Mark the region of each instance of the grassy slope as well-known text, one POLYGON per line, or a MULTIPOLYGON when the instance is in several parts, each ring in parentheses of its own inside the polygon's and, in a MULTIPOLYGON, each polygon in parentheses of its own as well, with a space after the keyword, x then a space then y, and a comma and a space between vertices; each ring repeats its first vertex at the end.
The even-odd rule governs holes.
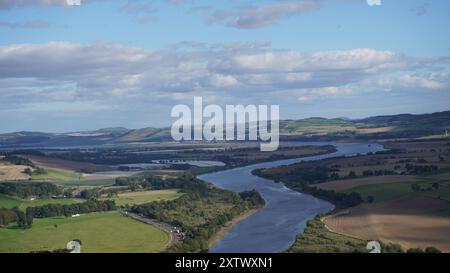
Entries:
MULTIPOLYGON (((437 178, 436 176, 449 173, 450 169, 442 169, 429 175, 422 175, 418 176, 421 180, 421 182, 407 182, 360 186, 346 190, 345 193, 359 192, 365 201, 369 195, 375 197, 375 202, 380 202, 387 201, 404 196, 411 195, 418 195, 450 201, 450 181, 445 178, 437 178), (414 192, 411 187, 412 184, 418 184, 423 191, 418 192, 414 192), (439 183, 439 189, 432 189, 433 183, 439 183)), ((383 177, 379 178, 383 180, 383 177)))
POLYGON ((183 195, 177 190, 158 190, 156 191, 135 192, 129 193, 119 194, 119 197, 111 198, 117 203, 115 204, 119 206, 130 205, 138 205, 155 201, 168 200, 173 200, 178 198, 183 195))
POLYGON ((60 181, 73 180, 77 180, 81 178, 81 174, 73 171, 64 170, 62 169, 51 168, 47 168, 45 169, 46 173, 42 175, 34 175, 32 176, 32 180, 41 181, 60 181))
POLYGON ((347 193, 356 192, 360 194, 365 201, 369 195, 375 197, 375 202, 381 202, 390 200, 414 193, 411 188, 411 183, 406 182, 404 183, 382 184, 378 185, 367 185, 353 188, 345 191, 347 193))
POLYGON ((4 229, 0 229, 0 252, 25 252, 41 250, 52 250, 65 248, 66 243, 77 238, 82 241, 82 252, 156 252, 160 251, 169 243, 170 237, 166 232, 149 225, 134 220, 123 216, 116 212, 109 212, 107 213, 97 213, 82 215, 76 218, 69 218, 59 217, 35 220, 33 226, 30 230, 21 230, 13 227, 4 229))

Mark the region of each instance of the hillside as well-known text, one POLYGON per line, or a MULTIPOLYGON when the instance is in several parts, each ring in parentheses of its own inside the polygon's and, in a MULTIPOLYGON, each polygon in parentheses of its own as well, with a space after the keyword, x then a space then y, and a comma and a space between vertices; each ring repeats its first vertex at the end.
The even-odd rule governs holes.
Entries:
MULTIPOLYGON (((402 138, 406 139, 427 138, 446 138, 445 131, 450 131, 450 111, 419 115, 405 114, 385 116, 378 116, 355 120, 351 120, 342 118, 330 119, 316 117, 298 120, 286 120, 280 121, 280 131, 283 139, 315 140, 356 139, 368 140, 402 138)), ((121 127, 108 128, 92 131, 86 131, 57 134, 37 132, 19 132, 0 134, 0 147, 61 147, 98 145, 107 144, 121 144, 137 142, 148 142, 171 141, 170 128, 155 128, 129 129, 121 127)))

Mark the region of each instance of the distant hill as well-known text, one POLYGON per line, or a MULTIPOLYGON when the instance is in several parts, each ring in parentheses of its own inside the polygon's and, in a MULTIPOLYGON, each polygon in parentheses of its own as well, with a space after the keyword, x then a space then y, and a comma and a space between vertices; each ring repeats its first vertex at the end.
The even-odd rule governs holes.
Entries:
MULTIPOLYGON (((446 129, 450 131, 450 111, 429 114, 423 114, 419 115, 405 114, 385 116, 378 116, 355 120, 343 118, 329 119, 316 117, 298 120, 286 120, 280 121, 280 130, 282 138, 302 140, 330 140, 347 138, 367 140, 397 138, 442 138, 446 129)), ((108 144, 120 144, 138 142, 150 142, 171 141, 170 128, 155 128, 129 129, 121 127, 117 127, 88 131, 74 132, 59 134, 36 132, 19 132, 0 134, 0 147, 59 147, 84 146, 108 144)))

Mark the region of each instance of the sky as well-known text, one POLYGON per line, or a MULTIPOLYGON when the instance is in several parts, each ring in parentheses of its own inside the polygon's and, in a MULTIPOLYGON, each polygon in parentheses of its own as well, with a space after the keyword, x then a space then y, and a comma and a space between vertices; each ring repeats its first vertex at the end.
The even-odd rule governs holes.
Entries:
POLYGON ((298 119, 307 117, 352 118, 404 113, 426 113, 450 110, 450 1, 436 0, 213 0, 0 0, 0 132, 27 131, 67 132, 122 126, 132 128, 169 126, 174 120, 170 116, 171 108, 178 104, 192 105, 194 96, 201 96, 206 104, 256 104, 280 105, 281 119, 298 119))

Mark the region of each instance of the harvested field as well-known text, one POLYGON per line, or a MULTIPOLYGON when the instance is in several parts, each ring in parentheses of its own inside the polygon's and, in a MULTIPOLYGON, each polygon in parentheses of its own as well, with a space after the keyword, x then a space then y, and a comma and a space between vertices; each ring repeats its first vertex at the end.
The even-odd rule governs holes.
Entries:
POLYGON ((0 181, 10 181, 29 180, 30 176, 24 173, 24 170, 29 167, 25 166, 13 165, 0 163, 0 181))
POLYGON ((353 236, 368 240, 379 240, 401 244, 405 248, 419 247, 423 248, 434 246, 445 252, 450 252, 450 217, 444 217, 434 216, 428 213, 433 211, 445 209, 450 207, 449 202, 423 197, 407 197, 382 203, 372 204, 365 204, 331 216, 326 218, 325 223, 331 231, 345 235, 353 236))

